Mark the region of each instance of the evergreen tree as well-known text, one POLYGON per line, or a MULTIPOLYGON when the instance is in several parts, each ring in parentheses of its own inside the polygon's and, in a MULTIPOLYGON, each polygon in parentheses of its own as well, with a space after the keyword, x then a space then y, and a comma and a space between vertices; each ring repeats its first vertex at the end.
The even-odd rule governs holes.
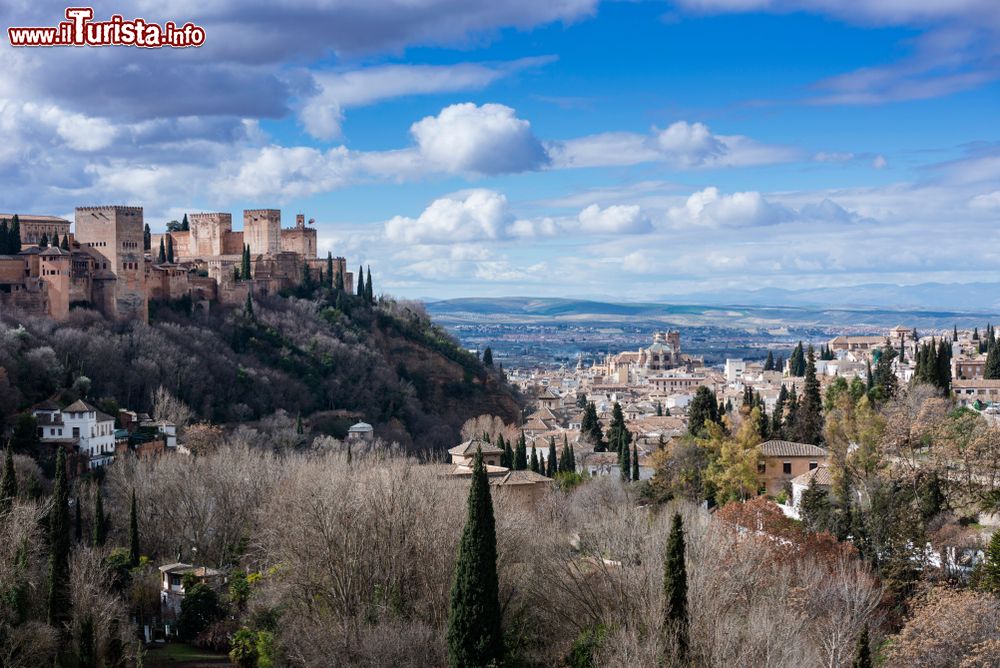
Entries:
POLYGON ((244 310, 247 317, 252 320, 255 320, 255 316, 254 312, 253 301, 251 293, 248 291, 247 297, 245 302, 245 306, 244 310))
POLYGON ((332 252, 328 251, 327 264, 326 262, 327 272, 326 270, 327 278, 327 286, 333 288, 335 280, 334 277, 334 265, 333 261, 332 252))
POLYGON ((984 559, 976 570, 974 580, 978 589, 1000 595, 1000 529, 994 531, 986 550, 984 559))
POLYGON ((367 293, 365 288, 364 279, 363 266, 359 266, 358 276, 357 295, 359 297, 365 297, 367 293))
POLYGON ((528 469, 536 473, 540 473, 539 465, 539 461, 536 450, 534 443, 532 446, 528 469))
POLYGON ((60 246, 61 249, 65 251, 69 251, 69 233, 63 236, 60 246))
POLYGON ((618 437, 619 468, 620 468, 621 479, 627 482, 631 480, 631 454, 628 446, 623 443, 621 437, 618 437))
POLYGON ((855 654, 852 664, 852 668, 873 668, 873 663, 870 650, 869 631, 867 623, 862 629, 857 639, 855 654))
POLYGON ((190 227, 188 219, 187 214, 185 213, 182 220, 180 230, 183 231, 190 231, 190 227))
POLYGON ((143 247, 145 251, 151 251, 151 231, 150 227, 148 223, 144 224, 143 239, 143 247))
POLYGON ((340 264, 338 262, 338 267, 335 280, 334 287, 338 292, 343 291, 345 288, 344 277, 342 269, 340 264))
POLYGON ((581 436, 593 444, 595 452, 602 452, 606 450, 603 441, 603 433, 598 418, 594 402, 589 402, 584 410, 584 414, 581 423, 581 436))
POLYGON ((8 227, 8 223, 6 219, 0 219, 0 255, 6 255, 11 254, 9 235, 8 227))
POLYGON ((82 621, 77 646, 77 668, 97 668, 97 657, 93 619, 91 615, 87 614, 82 621))
POLYGON ((803 345, 800 340, 796 347, 794 348, 789 360, 789 375, 795 377, 800 377, 804 375, 805 371, 805 361, 803 345))
POLYGON ((943 337, 938 345, 936 364, 936 385, 945 391, 946 394, 950 393, 951 385, 951 346, 948 345, 943 337))
POLYGON ((369 304, 374 304, 375 302, 373 290, 372 275, 371 277, 370 264, 368 267, 365 288, 365 293, 366 299, 369 304))
POLYGON ((103 509, 102 491, 99 485, 96 492, 93 521, 92 538, 92 542, 94 546, 103 546, 105 542, 107 533, 107 518, 103 509))
POLYGON ((484 365, 489 368, 493 368, 493 356, 491 348, 487 345, 483 353, 482 361, 484 365))
POLYGON ((163 237, 161 237, 159 247, 159 252, 157 258, 157 264, 163 264, 166 262, 166 258, 165 245, 163 237))
POLYGON ((47 233, 43 232, 41 237, 38 243, 39 248, 46 249, 49 245, 49 241, 47 233))
POLYGON ((813 347, 809 346, 807 356, 804 393, 796 417, 796 438, 801 442, 821 446, 823 438, 823 426, 824 418, 820 386, 816 373, 816 368, 813 347))
POLYGON ((527 458, 526 443, 523 431, 522 431, 514 452, 514 470, 526 470, 528 465, 527 458))
POLYGON ((9 511, 17 497, 18 490, 17 485, 16 474, 13 461, 13 451, 9 443, 5 450, 4 464, 2 474, 0 474, 0 518, 9 511))
POLYGON ((245 244, 241 259, 241 268, 240 272, 242 280, 251 280, 251 258, 249 246, 245 244))
POLYGON ((958 339, 957 325, 955 325, 953 329, 953 334, 952 341, 957 343, 958 339))
POLYGON ((683 659, 687 652, 688 638, 687 583, 685 559, 685 543, 682 518, 679 513, 675 513, 673 519, 667 546, 664 568, 664 617, 663 624, 665 633, 674 637, 677 644, 679 658, 683 659))
POLYGON ((57 451, 55 478, 55 482, 52 494, 52 504, 49 513, 49 546, 50 550, 48 588, 48 622, 51 626, 60 627, 70 616, 69 578, 70 536, 68 497, 69 492, 65 448, 59 447, 57 451))
POLYGON ((813 531, 825 531, 830 524, 831 514, 829 499, 827 492, 818 487, 815 474, 810 479, 809 485, 800 500, 800 512, 802 522, 813 531))
POLYGON ((895 350, 892 346, 887 344, 879 352, 873 376, 874 386, 873 391, 874 399, 878 402, 887 401, 896 395, 898 383, 893 364, 896 354, 895 350))
POLYGON ((501 465, 509 469, 514 469, 514 454, 510 443, 505 440, 502 434, 498 436, 497 447, 501 448, 504 451, 501 457, 501 465))
POLYGON ((468 500, 467 520, 462 534, 451 594, 451 601, 447 634, 449 665, 455 668, 501 665, 504 657, 504 644, 501 628, 502 620, 498 585, 495 522, 488 481, 481 451, 477 450, 474 460, 472 480, 468 500))
POLYGON ((983 373, 984 379, 1000 379, 1000 346, 996 345, 993 339, 987 337, 987 355, 983 373))
POLYGON ((618 451, 627 447, 631 440, 631 434, 625 425, 624 415, 619 403, 615 402, 613 406, 611 424, 607 431, 607 439, 609 446, 618 451))
POLYGON ((656 416, 663 416, 664 414, 662 401, 657 401, 656 406, 656 416))
POLYGON ((632 467, 631 473, 633 481, 637 482, 640 480, 639 459, 637 448, 636 444, 633 444, 632 449, 631 465, 632 467))
POLYGON ((138 524, 137 507, 135 489, 133 488, 131 494, 129 522, 129 562, 133 567, 139 565, 140 555, 139 531, 138 524))
POLYGON ((60 242, 58 234, 58 232, 54 232, 53 237, 51 241, 51 245, 53 248, 57 248, 60 246, 60 242))
POLYGON ((708 386, 700 386, 688 409, 689 422, 688 427, 691 434, 697 436, 701 434, 705 427, 705 422, 719 422, 720 418, 717 399, 713 391, 708 386))
POLYGON ((550 436, 548 452, 546 459, 546 475, 551 478, 553 478, 558 470, 557 465, 557 458, 554 437, 550 436))
POLYGON ((569 455, 568 459, 569 465, 569 472, 575 472, 576 470, 575 452, 574 448, 571 444, 569 447, 569 455))
POLYGON ((296 432, 299 436, 304 434, 304 426, 302 418, 301 411, 299 411, 297 415, 296 428, 296 432))
POLYGON ((172 235, 167 234, 166 254, 166 258, 167 262, 172 264, 175 262, 174 245, 172 235))
POLYGON ((763 369, 765 371, 771 371, 775 370, 775 362, 774 357, 772 351, 769 350, 767 356, 763 369))
POLYGON ((19 216, 14 213, 8 233, 9 236, 10 254, 16 254, 20 252, 22 244, 22 240, 21 238, 19 216))

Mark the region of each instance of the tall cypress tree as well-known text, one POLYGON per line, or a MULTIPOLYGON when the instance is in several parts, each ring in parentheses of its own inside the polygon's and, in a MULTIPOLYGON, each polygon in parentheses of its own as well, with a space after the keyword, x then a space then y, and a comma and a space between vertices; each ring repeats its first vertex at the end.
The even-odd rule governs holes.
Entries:
POLYGON ((8 231, 10 248, 9 254, 16 254, 20 252, 22 243, 20 228, 19 216, 15 213, 12 218, 11 225, 8 231))
POLYGON ((852 668, 872 668, 873 664, 870 649, 869 631, 867 623, 862 629, 857 639, 855 654, 852 664, 852 668))
POLYGON ((139 530, 138 526, 137 507, 135 489, 133 488, 131 493, 129 526, 129 555, 130 563, 133 567, 139 564, 140 556, 139 530))
POLYGON ((484 366, 488 368, 492 368, 494 364, 492 351, 491 347, 487 346, 483 353, 482 361, 484 366))
POLYGON ((528 464, 527 459, 526 443, 523 430, 517 444, 514 453, 514 470, 525 470, 528 464))
POLYGON ((621 477, 626 482, 631 480, 631 454, 628 446, 623 443, 621 438, 619 435, 618 440, 619 442, 617 446, 619 455, 619 465, 621 477))
POLYGON ((163 237, 161 237, 159 246, 159 250, 157 258, 157 263, 162 264, 166 262, 166 258, 165 245, 163 237))
POLYGON ((366 299, 369 304, 375 304, 374 297, 372 279, 370 268, 370 264, 368 267, 365 288, 365 293, 366 299))
POLYGON ((557 465, 557 459, 554 437, 550 436, 549 443, 548 454, 546 458, 546 475, 551 478, 553 478, 558 470, 557 465))
POLYGON ((529 463, 529 470, 530 470, 536 473, 540 473, 539 465, 539 461, 536 449, 533 443, 529 463))
POLYGON ((664 631, 675 638, 679 654, 682 659, 687 654, 688 635, 687 584, 685 557, 685 543, 682 518, 679 513, 675 513, 673 519, 668 541, 664 567, 664 617, 663 621, 664 631))
POLYGON ((767 356, 763 369, 765 371, 773 371, 775 368, 775 362, 773 352, 769 350, 767 356))
POLYGON ((451 602, 447 634, 449 665, 455 668, 501 665, 504 655, 504 644, 501 627, 502 620, 499 596, 499 587, 496 563, 497 558, 494 514, 486 471, 481 450, 477 449, 474 460, 472 479, 468 500, 467 520, 462 534, 451 594, 451 602))
POLYGON ((993 339, 987 337, 987 355, 983 375, 984 379, 996 379, 1000 378, 1000 346, 996 345, 993 339))
POLYGON ((334 287, 338 292, 345 290, 344 275, 342 269, 342 265, 338 264, 334 286, 334 287))
POLYGON ((103 546, 106 540, 107 528, 107 518, 103 509, 103 501, 101 489, 99 485, 96 492, 93 521, 92 536, 93 545, 98 546, 103 546))
POLYGON ((0 516, 3 516, 12 506, 17 496, 17 485, 16 474, 13 462, 13 452, 9 443, 6 449, 2 474, 0 474, 0 516))
POLYGON ((166 256, 167 262, 172 264, 175 262, 174 245, 172 235, 168 234, 167 237, 166 252, 166 256))
POLYGON ((824 416, 819 382, 816 375, 816 368, 813 347, 809 346, 807 354, 804 389, 802 400, 796 415, 796 438, 802 442, 815 445, 821 445, 823 437, 823 426, 824 416))
POLYGON ((632 450, 632 456, 631 460, 632 472, 631 470, 632 481, 637 482, 640 480, 639 459, 637 450, 637 446, 633 443, 632 450))
POLYGON ((61 249, 67 251, 69 250, 69 233, 63 236, 60 246, 61 249))
POLYGON ((326 274, 326 278, 328 287, 334 287, 334 270, 332 252, 328 251, 327 263, 326 264, 327 269, 326 274))
POLYGON ((58 232, 54 232, 53 237, 51 241, 51 246, 57 249, 60 245, 60 240, 58 234, 58 232))
POLYGON ((71 601, 69 595, 69 565, 70 549, 69 490, 67 478, 65 449, 61 447, 57 450, 55 482, 52 494, 52 504, 49 514, 49 543, 50 549, 48 591, 48 624, 58 627, 69 618, 71 601))
POLYGON ((38 247, 43 249, 49 247, 49 242, 47 233, 43 232, 41 237, 38 243, 38 247))
POLYGON ((145 251, 151 251, 151 231, 150 227, 148 223, 144 224, 143 237, 143 247, 145 251))
POLYGON ((365 288, 364 279, 363 266, 359 266, 358 276, 357 295, 359 297, 365 297, 367 293, 365 288))

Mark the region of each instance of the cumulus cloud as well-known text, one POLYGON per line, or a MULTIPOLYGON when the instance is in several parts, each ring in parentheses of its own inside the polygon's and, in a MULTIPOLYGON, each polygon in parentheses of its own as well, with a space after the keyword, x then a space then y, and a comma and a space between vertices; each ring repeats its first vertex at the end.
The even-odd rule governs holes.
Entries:
POLYGON ((879 154, 880 155, 876 155, 872 162, 872 167, 876 169, 884 169, 887 165, 887 160, 883 155, 879 154))
POLYGON ((480 106, 470 103, 447 106, 436 116, 429 116, 411 125, 411 132, 421 154, 429 164, 438 169, 447 172, 492 175, 537 169, 548 161, 541 142, 532 134, 529 121, 518 118, 512 108, 498 104, 485 104, 480 106))
POLYGON ((663 162, 678 168, 699 168, 761 165, 789 161, 802 157, 797 150, 782 146, 763 144, 742 135, 715 135, 704 123, 677 121, 664 129, 654 128, 646 135, 628 132, 608 132, 568 140, 548 142, 547 149, 554 167, 573 168, 632 165, 653 162, 663 162))
POLYGON ((646 232, 652 229, 651 222, 641 213, 639 205, 613 205, 602 209, 596 204, 592 204, 581 211, 578 217, 580 229, 586 232, 604 234, 633 234, 646 232))
POLYGON ((443 244, 461 242, 499 239, 505 235, 505 228, 510 219, 506 197, 499 193, 484 189, 474 189, 436 199, 416 218, 397 216, 386 222, 384 226, 385 235, 391 241, 401 243, 443 244))
POLYGON ((689 196, 684 205, 670 209, 667 214, 670 221, 677 227, 751 227, 776 224, 789 219, 793 212, 782 206, 768 201, 758 192, 738 192, 727 195, 723 194, 715 187, 708 187, 689 196))

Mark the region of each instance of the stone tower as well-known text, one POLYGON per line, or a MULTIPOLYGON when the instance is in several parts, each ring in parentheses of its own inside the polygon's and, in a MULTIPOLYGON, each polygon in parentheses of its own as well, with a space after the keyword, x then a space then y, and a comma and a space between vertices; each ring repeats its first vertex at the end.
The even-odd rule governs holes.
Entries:
POLYGON ((244 243, 250 246, 251 255, 272 254, 278 253, 281 247, 281 214, 279 209, 253 209, 244 211, 244 243))
POLYGON ((71 262, 72 254, 57 247, 50 247, 39 253, 39 273, 41 281, 47 285, 48 313, 51 318, 58 321, 66 320, 69 315, 71 262))
POLYGON ((189 241, 189 256, 194 257, 202 257, 217 256, 225 254, 224 242, 226 235, 232 232, 232 214, 223 212, 213 213, 195 213, 189 215, 190 234, 189 241))
POLYGON ((138 319, 148 322, 148 310, 145 280, 145 266, 143 242, 144 221, 142 207, 122 206, 100 206, 96 207, 78 207, 75 212, 75 240, 94 249, 108 260, 108 268, 116 277, 115 285, 114 316, 123 319, 138 319))

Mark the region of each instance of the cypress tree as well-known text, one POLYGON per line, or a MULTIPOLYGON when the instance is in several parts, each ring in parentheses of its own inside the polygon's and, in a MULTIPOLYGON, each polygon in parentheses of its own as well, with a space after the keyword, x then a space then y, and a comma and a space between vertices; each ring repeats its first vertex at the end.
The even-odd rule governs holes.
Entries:
POLYGON ((4 464, 2 474, 0 474, 0 518, 8 512, 16 499, 18 491, 17 486, 16 474, 13 461, 13 452, 9 443, 5 450, 4 464))
POLYGON ((492 368, 494 363, 493 358, 491 347, 487 346, 483 353, 482 362, 485 367, 492 368))
POLYGON ((784 407, 788 397, 788 392, 786 386, 782 383, 772 416, 772 422, 770 432, 773 437, 781 440, 784 415, 784 407))
POLYGON ((19 215, 14 214, 8 234, 9 235, 10 253, 12 254, 16 254, 20 252, 22 243, 20 231, 19 215))
POLYGON ((936 374, 937 380, 936 384, 948 394, 951 388, 951 348, 947 343, 943 337, 938 345, 936 374))
POLYGON ((57 450, 55 482, 52 494, 52 505, 49 515, 49 544, 50 550, 48 588, 48 624, 58 627, 69 618, 70 607, 69 582, 70 535, 68 497, 69 492, 67 478, 65 449, 61 447, 57 450))
POLYGON ((957 325, 955 325, 953 329, 953 336, 952 341, 957 343, 958 339, 957 325))
POLYGON ((685 559, 685 543, 682 518, 679 513, 675 513, 669 535, 664 567, 664 631, 676 639, 679 657, 683 659, 687 652, 688 635, 687 586, 685 559))
POLYGON ((632 463, 632 470, 631 472, 633 481, 638 482, 640 479, 639 463, 639 459, 637 450, 637 446, 633 444, 631 465, 632 463))
POLYGON ((983 375, 984 379, 996 379, 1000 378, 1000 346, 997 346, 993 340, 989 338, 987 340, 987 355, 983 375))
POLYGON ((550 436, 548 452, 546 460, 546 475, 551 478, 555 476, 557 469, 556 449, 554 439, 555 438, 550 436))
POLYGON ((60 246, 60 242, 58 234, 58 232, 54 232, 51 242, 52 247, 57 248, 60 246))
POLYGON ((47 233, 43 232, 41 237, 38 243, 39 248, 47 248, 49 244, 48 236, 47 233))
POLYGON ((167 262, 172 264, 175 262, 174 247, 172 235, 168 234, 167 237, 166 252, 166 256, 167 262))
POLYGON ((0 219, 0 255, 14 254, 11 251, 7 219, 0 219))
POLYGON ((631 459, 629 447, 621 442, 621 437, 619 437, 618 452, 619 450, 619 464, 621 477, 625 482, 630 481, 631 477, 631 459))
POLYGON ((802 377, 805 373, 805 369, 806 361, 805 361, 803 345, 801 341, 800 341, 794 349, 790 357, 789 364, 789 375, 796 377, 802 377))
POLYGON ((102 494, 101 488, 98 486, 95 499, 92 536, 93 545, 98 546, 103 546, 106 540, 107 528, 107 518, 104 512, 102 494))
POLYGON ((802 442, 815 445, 821 445, 823 437, 823 423, 824 419, 820 387, 816 374, 815 358, 813 348, 809 346, 807 356, 804 392, 800 406, 796 416, 796 437, 802 442))
POLYGON ((77 655, 77 668, 97 668, 97 660, 93 619, 91 615, 87 614, 81 623, 80 635, 78 640, 77 655))
POLYGON ((363 267, 359 265, 358 277, 357 292, 357 297, 365 297, 367 293, 365 288, 364 279, 363 267))
POLYGON ((772 351, 769 350, 767 356, 763 369, 765 371, 773 371, 775 368, 775 362, 774 357, 772 351))
POLYGON ((529 469, 536 473, 540 473, 539 465, 539 461, 535 447, 533 443, 529 463, 529 469))
POLYGON ((161 236, 159 247, 159 251, 157 259, 157 264, 162 264, 166 262, 166 257, 164 240, 161 236))
POLYGON ((334 272, 332 252, 328 251, 327 264, 326 262, 327 272, 326 270, 327 278, 327 285, 332 288, 334 285, 334 272))
POLYGON ((365 294, 368 304, 375 304, 373 289, 372 278, 369 264, 367 272, 367 277, 365 287, 365 294))
POLYGON ((150 227, 147 222, 144 226, 143 237, 143 247, 145 251, 151 251, 151 231, 150 227))
POLYGON ((575 452, 574 448, 571 444, 569 447, 569 455, 568 459, 570 468, 570 472, 576 472, 575 452))
POLYGON ((857 639, 857 643, 854 658, 852 662, 852 668, 872 668, 873 664, 870 650, 869 631, 867 623, 862 629, 857 639))
POLYGON ((135 489, 133 488, 131 493, 129 526, 129 557, 130 563, 133 567, 139 565, 140 555, 139 530, 138 526, 137 507, 135 489))
POLYGON ((338 292, 345 290, 344 277, 343 272, 340 265, 338 263, 338 267, 335 280, 334 287, 338 292))
POLYGON ((596 407, 594 402, 588 402, 585 408, 583 417, 581 423, 581 435, 586 439, 593 443, 595 452, 602 452, 606 450, 603 441, 603 433, 597 416, 596 407))
POLYGON ((514 470, 525 470, 528 464, 527 459, 526 443, 523 430, 517 444, 514 453, 514 470))
POLYGON ((255 320, 255 317, 253 305, 253 301, 251 293, 248 291, 247 297, 245 303, 245 313, 251 320, 255 320))
MULTIPOLYGON (((61 250, 69 251, 69 233, 63 236, 60 246, 61 250)), ((148 250, 148 247, 145 249, 148 250)))
POLYGON ((449 665, 455 668, 496 665, 501 665, 505 653, 501 625, 502 621, 498 586, 495 522, 489 486, 481 450, 477 450, 474 460, 472 480, 468 500, 467 520, 462 534, 451 594, 451 602, 447 633, 449 665))
POLYGON ((503 449, 504 453, 502 456, 501 461, 503 466, 509 469, 514 469, 514 453, 510 442, 505 440, 502 434, 498 436, 498 442, 497 446, 503 449))

